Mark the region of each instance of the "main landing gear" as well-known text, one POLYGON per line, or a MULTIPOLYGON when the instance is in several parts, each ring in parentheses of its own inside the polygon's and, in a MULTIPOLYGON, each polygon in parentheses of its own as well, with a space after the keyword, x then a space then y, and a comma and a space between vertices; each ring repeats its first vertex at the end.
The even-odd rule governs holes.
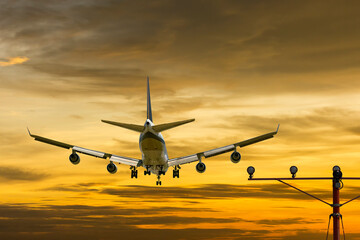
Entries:
MULTIPOLYGON (((163 171, 163 165, 159 165, 158 167, 160 168, 159 173, 159 177, 161 175, 165 175, 165 171, 163 171)), ((160 185, 161 185, 161 184, 160 183, 160 185)))
POLYGON ((146 176, 147 175, 151 175, 151 172, 149 170, 150 166, 146 166, 146 171, 144 171, 144 175, 146 176))
POLYGON ((181 167, 179 166, 175 166, 174 170, 173 171, 173 178, 177 178, 175 177, 179 178, 179 169, 181 169, 181 167))
POLYGON ((138 174, 138 169, 137 171, 136 167, 132 166, 131 168, 130 166, 131 172, 131 178, 137 178, 138 174))
POLYGON ((158 175, 157 178, 158 179, 156 183, 156 185, 160 185, 161 187, 160 175, 158 175))

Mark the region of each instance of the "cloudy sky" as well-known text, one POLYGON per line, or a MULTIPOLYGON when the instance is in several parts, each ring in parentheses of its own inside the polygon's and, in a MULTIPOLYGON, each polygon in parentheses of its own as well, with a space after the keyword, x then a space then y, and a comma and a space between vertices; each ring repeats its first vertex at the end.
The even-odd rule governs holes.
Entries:
MULTIPOLYGON (((8 239, 117 239, 121 236, 125 239, 272 239, 276 240, 325 238, 330 208, 275 182, 251 182, 247 180, 246 168, 251 165, 256 168, 255 177, 289 177, 289 166, 295 165, 299 167, 298 177, 330 176, 333 165, 341 166, 344 176, 360 176, 360 28, 359 1, 194 1, 101 1, 1 0, 0 5, 0 181, 0 236, 8 239), (236 142, 275 130, 277 123, 282 125, 276 138, 241 149, 243 160, 237 164, 230 163, 229 154, 206 160, 207 170, 202 175, 195 172, 195 164, 186 165, 180 170, 181 179, 172 179, 171 170, 163 179, 163 187, 155 187, 156 176, 140 176, 131 180, 129 168, 121 165, 116 175, 107 174, 105 160, 82 156, 81 163, 75 167, 68 160, 69 151, 33 141, 27 134, 27 126, 33 133, 88 148, 136 158, 140 157, 137 133, 101 123, 100 119, 143 124, 146 116, 146 76, 150 76, 154 124, 193 118, 195 122, 163 133, 170 158, 187 155, 236 142)), ((360 204, 356 201, 342 208, 346 234, 351 239, 360 239, 360 204)), ((295 185, 331 202, 331 181, 296 181, 295 185)), ((360 182, 344 180, 345 186, 341 192, 342 202, 360 194, 360 182)))

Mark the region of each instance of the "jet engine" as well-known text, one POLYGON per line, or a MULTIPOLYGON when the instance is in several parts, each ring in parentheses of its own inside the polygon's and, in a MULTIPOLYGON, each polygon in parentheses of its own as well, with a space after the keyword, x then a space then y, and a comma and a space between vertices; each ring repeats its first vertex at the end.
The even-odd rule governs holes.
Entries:
POLYGON ((117 167, 114 163, 110 162, 107 166, 107 170, 109 173, 114 174, 117 172, 117 167))
POLYGON ((200 162, 196 165, 196 171, 200 173, 204 173, 206 169, 206 165, 204 163, 200 162))
POLYGON ((230 158, 233 163, 238 163, 241 159, 241 154, 239 152, 235 151, 231 154, 230 158))
POLYGON ((74 153, 72 153, 69 157, 70 162, 75 165, 79 164, 80 160, 80 158, 78 154, 74 153))

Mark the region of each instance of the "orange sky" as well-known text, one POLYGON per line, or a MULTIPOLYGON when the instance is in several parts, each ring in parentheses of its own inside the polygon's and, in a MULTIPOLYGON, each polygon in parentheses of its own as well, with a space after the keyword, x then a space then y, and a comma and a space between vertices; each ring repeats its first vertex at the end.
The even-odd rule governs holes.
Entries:
MULTIPOLYGON (((40 1, 1 1, 0 6, 0 136, 0 192, 0 238, 5 239, 142 239, 266 239, 325 239, 328 218, 331 208, 276 182, 251 182, 247 180, 246 168, 251 165, 256 168, 255 177, 289 177, 289 166, 295 165, 299 167, 298 177, 320 176, 329 177, 333 166, 340 165, 344 176, 359 176, 360 116, 360 53, 359 2, 347 0, 346 5, 334 1, 180 1, 40 1), (131 180, 128 166, 120 166, 116 175, 110 175, 106 170, 107 161, 82 155, 80 165, 74 166, 68 160, 69 151, 33 141, 26 132, 27 125, 33 133, 84 147, 130 157, 140 158, 137 133, 101 123, 100 119, 143 124, 146 116, 146 75, 150 76, 154 123, 160 123, 195 118, 195 122, 163 133, 170 158, 187 155, 236 142, 275 130, 280 122, 280 132, 275 138, 241 149, 243 159, 237 164, 230 163, 230 153, 204 160, 208 169, 202 174, 195 172, 195 164, 183 165, 179 179, 173 179, 170 171, 162 178, 163 186, 157 188, 155 176, 140 176, 131 180)), ((359 215, 360 211, 359 200, 342 207, 347 238, 360 239, 359 215)), ((295 185, 331 202, 331 181, 296 181, 295 185)), ((360 182, 344 180, 345 186, 341 192, 342 202, 360 194, 360 182)))

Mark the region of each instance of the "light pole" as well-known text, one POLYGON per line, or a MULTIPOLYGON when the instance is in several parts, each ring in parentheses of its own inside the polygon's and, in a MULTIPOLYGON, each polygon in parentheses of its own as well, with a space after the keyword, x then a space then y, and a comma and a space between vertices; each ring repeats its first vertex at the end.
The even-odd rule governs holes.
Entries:
MULTIPOLYGON (((342 173, 339 166, 333 166, 333 177, 314 177, 300 178, 296 178, 296 174, 299 169, 295 166, 290 166, 290 172, 293 176, 290 178, 254 178, 253 176, 255 172, 255 168, 251 166, 246 169, 249 175, 249 180, 275 180, 288 186, 294 189, 326 204, 333 208, 333 213, 329 217, 329 223, 328 227, 329 229, 330 221, 331 217, 333 217, 333 240, 340 240, 340 218, 342 221, 342 216, 340 213, 340 207, 360 197, 360 195, 345 202, 340 205, 340 191, 343 187, 342 180, 347 179, 360 180, 360 177, 342 177, 342 173), (333 186, 332 185, 333 191, 333 203, 331 204, 323 200, 292 185, 288 183, 284 182, 284 180, 332 180, 333 186)), ((345 240, 345 234, 343 224, 342 226, 343 230, 344 238, 345 240)), ((328 238, 328 232, 327 235, 328 238)))

